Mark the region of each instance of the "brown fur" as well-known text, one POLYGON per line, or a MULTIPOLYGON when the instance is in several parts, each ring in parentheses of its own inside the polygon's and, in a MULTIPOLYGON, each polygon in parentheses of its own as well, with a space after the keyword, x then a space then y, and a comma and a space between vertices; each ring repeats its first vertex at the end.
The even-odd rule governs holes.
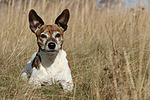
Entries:
POLYGON ((32 69, 34 66, 37 70, 38 69, 40 68, 41 58, 39 54, 37 53, 35 58, 34 59, 32 63, 32 69))
POLYGON ((45 32, 43 33, 47 33, 51 36, 52 35, 54 31, 60 32, 63 37, 63 35, 64 31, 56 25, 54 24, 52 25, 44 25, 35 33, 38 37, 41 33, 45 32))

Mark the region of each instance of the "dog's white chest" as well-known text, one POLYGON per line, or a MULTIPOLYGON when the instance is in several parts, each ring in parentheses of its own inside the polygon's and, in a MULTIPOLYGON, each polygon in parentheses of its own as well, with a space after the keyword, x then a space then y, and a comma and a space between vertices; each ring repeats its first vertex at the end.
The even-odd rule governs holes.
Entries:
POLYGON ((29 61, 28 65, 25 67, 29 67, 24 69, 27 70, 23 72, 22 77, 24 73, 25 75, 27 71, 32 70, 31 77, 29 79, 29 83, 31 83, 35 85, 36 86, 40 86, 42 84, 46 85, 59 84, 61 83, 62 84, 64 89, 66 89, 70 91, 72 90, 73 84, 72 80, 71 71, 68 64, 68 60, 66 58, 66 52, 63 50, 61 50, 57 56, 54 61, 51 65, 52 66, 46 67, 46 68, 41 65, 43 64, 40 64, 40 67, 41 68, 37 69, 34 67, 32 68, 30 63, 32 63, 34 57, 32 57, 31 61, 29 61), (67 87, 69 86, 70 88, 67 87))
POLYGON ((65 52, 61 52, 61 54, 57 54, 59 55, 55 58, 55 60, 52 64, 52 65, 46 68, 41 65, 40 64, 40 68, 39 69, 33 68, 33 69, 30 80, 29 82, 33 82, 34 80, 34 84, 36 82, 43 84, 47 84, 49 85, 56 84, 57 82, 61 82, 59 81, 64 79, 62 78, 65 78, 67 75, 64 74, 69 74, 70 70, 69 68, 67 59, 64 57, 67 55, 62 54, 65 52), (69 73, 66 73, 67 72, 69 73))

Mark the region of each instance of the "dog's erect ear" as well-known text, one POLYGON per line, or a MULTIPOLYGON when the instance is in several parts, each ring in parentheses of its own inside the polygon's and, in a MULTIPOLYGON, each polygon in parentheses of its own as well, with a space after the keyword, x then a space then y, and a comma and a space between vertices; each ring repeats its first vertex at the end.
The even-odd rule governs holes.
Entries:
POLYGON ((64 30, 64 31, 67 30, 67 25, 70 15, 69 10, 67 9, 65 9, 57 18, 55 21, 55 25, 56 24, 64 30))
POLYGON ((30 28, 33 33, 37 33, 35 32, 45 23, 43 21, 32 8, 29 13, 29 20, 30 28))

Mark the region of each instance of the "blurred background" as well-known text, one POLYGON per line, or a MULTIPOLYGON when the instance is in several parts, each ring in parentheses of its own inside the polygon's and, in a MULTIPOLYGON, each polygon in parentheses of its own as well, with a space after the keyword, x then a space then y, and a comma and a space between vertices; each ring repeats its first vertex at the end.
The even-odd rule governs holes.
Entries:
MULTIPOLYGON (((146 6, 150 4, 150 0, 90 0, 94 2, 96 1, 97 3, 98 8, 100 9, 104 7, 108 7, 108 6, 112 7, 119 6, 117 5, 121 4, 125 6, 126 4, 127 8, 134 7, 137 5, 139 5, 146 6)), ((16 3, 20 3, 18 2, 23 1, 27 3, 30 1, 28 0, 0 0, 0 3, 1 7, 5 4, 9 4, 7 3, 15 1, 16 3)), ((36 3, 40 0, 35 0, 35 4, 36 3)), ((46 1, 55 1, 53 0, 43 0, 46 1)))
POLYGON ((150 96, 150 25, 150 11, 149 0, 0 0, 0 95, 0 99, 5 100, 69 100, 138 100, 149 100, 150 96), (34 9, 44 21, 47 24, 54 24, 56 17, 65 9, 69 9, 70 13, 70 19, 68 23, 68 28, 64 35, 64 43, 63 48, 67 53, 67 57, 69 61, 74 84, 74 89, 72 93, 65 94, 57 85, 49 86, 44 86, 39 89, 35 89, 30 85, 22 80, 20 76, 26 65, 34 53, 38 51, 38 48, 35 34, 31 32, 29 27, 28 14, 31 9, 34 9))

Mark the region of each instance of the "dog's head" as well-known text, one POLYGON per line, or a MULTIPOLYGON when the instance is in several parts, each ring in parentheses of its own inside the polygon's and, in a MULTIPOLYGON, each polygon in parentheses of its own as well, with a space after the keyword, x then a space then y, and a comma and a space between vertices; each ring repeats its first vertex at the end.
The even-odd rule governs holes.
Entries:
POLYGON ((37 39, 37 43, 39 47, 39 50, 44 52, 51 53, 57 53, 61 48, 62 50, 63 38, 63 34, 67 29, 67 24, 69 19, 70 13, 69 15, 69 11, 70 10, 66 9, 56 18, 55 23, 56 24, 50 25, 45 25, 43 20, 38 16, 36 12, 32 9, 29 13, 29 22, 31 31, 36 34, 37 39))

